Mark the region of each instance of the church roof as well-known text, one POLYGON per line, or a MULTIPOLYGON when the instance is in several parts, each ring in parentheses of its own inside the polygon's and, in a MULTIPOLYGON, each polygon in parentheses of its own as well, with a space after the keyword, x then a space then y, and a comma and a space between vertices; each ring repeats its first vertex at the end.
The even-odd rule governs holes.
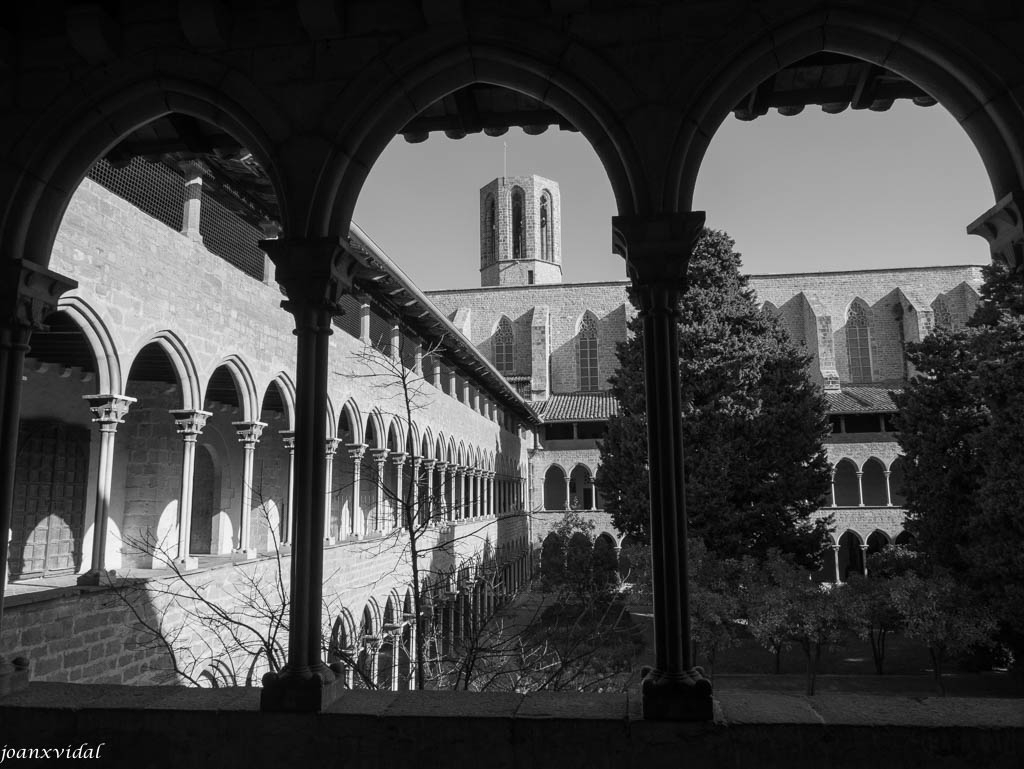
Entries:
POLYGON ((618 410, 617 401, 609 391, 601 392, 582 392, 562 394, 554 394, 545 401, 532 404, 544 423, 574 421, 604 421, 615 415, 618 410))
POLYGON ((890 413, 898 410, 892 396, 902 391, 900 387, 872 386, 865 385, 855 386, 844 386, 841 391, 825 393, 829 413, 838 414, 861 413, 890 413))

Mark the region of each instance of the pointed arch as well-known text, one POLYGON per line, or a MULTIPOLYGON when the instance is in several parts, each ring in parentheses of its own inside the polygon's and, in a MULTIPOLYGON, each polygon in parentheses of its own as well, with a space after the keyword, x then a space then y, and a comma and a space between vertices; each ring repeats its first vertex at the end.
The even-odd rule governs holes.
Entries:
POLYGON ((539 210, 539 233, 541 254, 540 255, 541 260, 549 262, 555 262, 554 247, 554 225, 555 217, 553 199, 549 189, 543 189, 540 197, 539 210))
POLYGON ((129 374, 140 353, 151 344, 158 346, 166 355, 177 377, 182 393, 182 409, 201 409, 203 404, 199 375, 193 359, 184 343, 173 331, 161 330, 154 334, 137 347, 132 356, 132 362, 128 367, 129 374))
POLYGON ((65 313, 72 319, 85 335, 97 363, 97 385, 99 393, 122 394, 124 385, 120 361, 112 335, 100 316, 87 301, 78 296, 64 295, 58 301, 56 309, 65 313))
POLYGON ((588 309, 581 317, 578 324, 577 337, 577 359, 580 391, 587 392, 592 392, 600 389, 600 383, 598 353, 599 345, 597 316, 588 309))
POLYGON ((849 381, 855 384, 862 384, 871 383, 872 379, 871 353, 870 346, 870 309, 865 301, 858 297, 852 301, 847 311, 845 330, 848 363, 849 381))
POLYGON ((239 407, 242 419, 246 421, 254 420, 258 418, 260 408, 259 397, 250 368, 239 355, 232 354, 225 357, 212 368, 209 375, 205 378, 204 401, 208 398, 208 389, 211 382, 218 369, 224 368, 232 378, 239 396, 239 407))
POLYGON ((517 185, 510 190, 510 213, 512 258, 516 260, 527 259, 527 254, 525 194, 522 188, 517 185))
POLYGON ((364 422, 357 402, 350 396, 344 403, 339 411, 336 436, 352 444, 364 444, 364 422))
POLYGON ((494 364, 498 371, 505 375, 513 374, 515 369, 515 338, 513 324, 507 316, 503 314, 496 323, 492 338, 494 364))
POLYGON ((288 427, 289 430, 294 430, 295 426, 295 389, 294 384, 290 376, 287 372, 281 371, 274 376, 270 384, 276 385, 279 389, 284 404, 288 427))

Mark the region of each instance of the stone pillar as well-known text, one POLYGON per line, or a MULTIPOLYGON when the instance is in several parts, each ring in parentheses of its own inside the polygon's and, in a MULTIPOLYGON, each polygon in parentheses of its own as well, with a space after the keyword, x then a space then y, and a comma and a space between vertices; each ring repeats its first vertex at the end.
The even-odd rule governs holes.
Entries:
POLYGON ((327 388, 329 369, 329 340, 332 316, 341 311, 338 302, 345 290, 350 290, 357 263, 337 239, 285 239, 260 242, 276 267, 276 278, 288 297, 282 305, 295 319, 297 342, 296 375, 295 466, 296 485, 287 662, 280 672, 264 675, 260 708, 269 711, 317 711, 337 696, 341 683, 321 658, 325 456, 324 447, 327 435, 327 388))
POLYGON ((856 474, 857 478, 858 486, 858 506, 864 506, 863 485, 862 481, 863 477, 863 470, 858 470, 856 474))
POLYGON ((966 227, 967 233, 984 237, 989 244, 993 260, 1002 263, 1011 271, 1024 269, 1024 192, 1019 190, 1007 194, 991 208, 966 227))
POLYGON ((841 577, 839 567, 839 546, 837 544, 830 546, 833 552, 833 556, 835 580, 834 584, 841 584, 841 577))
MULTIPOLYGON (((324 542, 328 545, 333 545, 337 540, 332 534, 333 502, 334 495, 333 478, 333 463, 335 454, 342 442, 340 438, 328 437, 325 441, 325 483, 326 493, 325 497, 324 542)), ((339 520, 339 539, 341 535, 342 524, 339 520)))
POLYGON ((254 455, 255 450, 266 424, 258 421, 241 421, 232 423, 236 430, 239 441, 243 447, 243 471, 241 509, 239 520, 239 541, 238 549, 245 559, 254 559, 258 553, 257 548, 252 546, 251 541, 254 455))
POLYGON ((589 508, 590 511, 597 511, 596 500, 596 494, 597 492, 593 477, 588 477, 587 481, 589 485, 591 492, 591 498, 589 508))
POLYGON ((175 422, 177 434, 182 435, 183 443, 182 476, 178 507, 177 526, 178 540, 175 560, 180 570, 188 570, 196 568, 197 562, 189 553, 191 534, 191 524, 193 493, 195 451, 198 438, 212 412, 190 409, 169 411, 175 422))
POLYGON ((373 514, 374 528, 373 530, 378 532, 383 531, 383 522, 385 513, 384 509, 384 468, 389 451, 387 448, 382 449, 370 449, 375 466, 376 477, 375 482, 376 493, 375 498, 375 505, 373 514))
POLYGON ((409 505, 408 510, 401 513, 403 516, 408 515, 408 520, 402 522, 408 528, 418 527, 421 525, 422 515, 419 508, 420 502, 419 485, 420 487, 420 473, 422 465, 424 461, 422 457, 418 456, 410 456, 408 460, 410 471, 409 505))
POLYGON ((437 473, 438 488, 435 490, 437 505, 433 505, 434 498, 432 495, 432 522, 436 523, 440 523, 448 518, 450 508, 448 504, 447 495, 447 475, 449 464, 441 460, 436 460, 434 466, 437 473))
POLYGON ((287 489, 287 507, 281 517, 280 543, 291 543, 292 538, 291 529, 293 516, 295 468, 295 442, 294 431, 287 430, 280 431, 284 446, 289 452, 288 484, 287 489))
POLYGON ((867 556, 868 546, 867 544, 863 544, 859 546, 861 550, 863 576, 866 577, 868 576, 867 556))
POLYGON ((371 345, 370 332, 370 321, 371 313, 369 304, 363 303, 360 307, 360 341, 367 345, 371 345))
POLYGON ((571 510, 571 474, 566 473, 565 478, 565 495, 564 510, 571 510))
POLYGON ((834 468, 830 474, 831 503, 831 507, 837 507, 835 489, 835 473, 834 468))
POLYGON ((137 399, 123 395, 99 394, 83 396, 94 416, 92 421, 100 425, 100 443, 94 514, 91 569, 77 578, 78 585, 99 585, 104 575, 113 576, 113 572, 107 572, 105 565, 107 530, 113 471, 113 458, 117 426, 122 423, 131 405, 137 399))
MULTIPOLYGON (((10 531, 12 519, 20 416, 20 400, 24 360, 32 331, 45 329, 44 318, 56 309, 58 300, 63 293, 78 286, 76 282, 24 259, 4 258, 0 264, 0 632, 3 627, 3 598, 7 580, 7 563, 10 531)), ((29 661, 23 658, 6 659, 0 645, 0 696, 27 685, 29 661)))
POLYGON ((365 523, 361 506, 361 461, 367 446, 367 444, 355 443, 347 445, 348 454, 353 463, 352 500, 351 511, 352 518, 351 525, 351 532, 354 537, 365 537, 365 523))
POLYGON ((891 474, 891 470, 885 470, 884 473, 886 493, 886 505, 890 507, 893 506, 892 499, 890 478, 891 474))
POLYGON ((434 474, 436 461, 428 458, 421 459, 421 465, 426 478, 426 485, 423 498, 419 502, 421 508, 419 511, 419 525, 422 527, 430 524, 435 516, 434 503, 434 474))
POLYGON ((413 373, 419 376, 423 377, 423 353, 422 344, 417 341, 414 346, 413 353, 413 373))
POLYGON ((396 470, 396 486, 394 494, 394 500, 392 500, 391 521, 391 529, 397 528, 400 524, 404 526, 404 509, 407 500, 404 487, 404 466, 408 455, 403 452, 394 452, 389 456, 396 470))
POLYGON ((627 268, 639 304, 642 323, 647 418, 651 522, 649 530, 652 554, 655 666, 645 671, 642 683, 642 702, 644 719, 705 721, 713 719, 711 683, 692 665, 685 494, 683 468, 682 421, 678 339, 679 299, 686 286, 686 270, 691 253, 705 221, 703 212, 613 217, 613 250, 626 258, 627 268))
POLYGON ((203 240, 200 230, 203 177, 203 171, 199 163, 191 161, 180 164, 185 178, 185 199, 181 233, 193 241, 202 244, 203 240))

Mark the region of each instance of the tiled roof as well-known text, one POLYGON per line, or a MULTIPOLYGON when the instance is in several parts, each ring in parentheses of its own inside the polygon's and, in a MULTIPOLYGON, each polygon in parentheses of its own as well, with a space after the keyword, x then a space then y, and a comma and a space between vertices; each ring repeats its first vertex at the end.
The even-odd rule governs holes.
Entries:
POLYGON ((901 388, 893 387, 861 386, 844 386, 840 392, 825 392, 829 413, 837 414, 860 413, 885 413, 898 411, 891 395, 901 392, 901 388))
POLYGON ((592 421, 605 421, 618 412, 617 402, 610 392, 588 392, 583 393, 555 394, 545 401, 537 402, 532 404, 543 422, 592 421))

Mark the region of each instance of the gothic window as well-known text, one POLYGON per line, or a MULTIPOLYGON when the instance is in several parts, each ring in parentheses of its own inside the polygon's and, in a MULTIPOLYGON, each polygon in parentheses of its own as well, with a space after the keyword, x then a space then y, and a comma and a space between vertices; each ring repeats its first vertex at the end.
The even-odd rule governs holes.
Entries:
POLYGON ((866 308, 859 302, 854 302, 849 309, 846 326, 846 336, 849 365, 850 379, 852 383, 868 383, 872 382, 870 351, 869 327, 866 308))
POLYGON ((511 374, 514 370, 514 337, 511 321, 506 317, 502 317, 498 324, 493 337, 495 367, 503 374, 511 374))
POLYGON ((932 304, 934 315, 934 326, 936 330, 940 329, 953 330, 953 323, 952 316, 947 303, 944 298, 938 297, 932 304))
POLYGON ((524 203, 524 194, 521 188, 515 187, 512 191, 511 199, 512 221, 512 233, 513 259, 522 259, 526 258, 525 249, 525 226, 524 203))
POLYGON ((546 191, 542 194, 540 206, 540 233, 541 259, 549 262, 554 261, 553 248, 553 236, 552 203, 550 194, 546 191))
POLYGON ((488 195, 485 202, 484 209, 483 238, 483 259, 484 265, 489 265, 495 261, 495 242, 496 238, 495 223, 495 202, 493 196, 488 195))
POLYGON ((599 390, 597 320, 593 313, 587 312, 584 316, 580 324, 578 348, 580 384, 580 391, 595 391, 599 390))

